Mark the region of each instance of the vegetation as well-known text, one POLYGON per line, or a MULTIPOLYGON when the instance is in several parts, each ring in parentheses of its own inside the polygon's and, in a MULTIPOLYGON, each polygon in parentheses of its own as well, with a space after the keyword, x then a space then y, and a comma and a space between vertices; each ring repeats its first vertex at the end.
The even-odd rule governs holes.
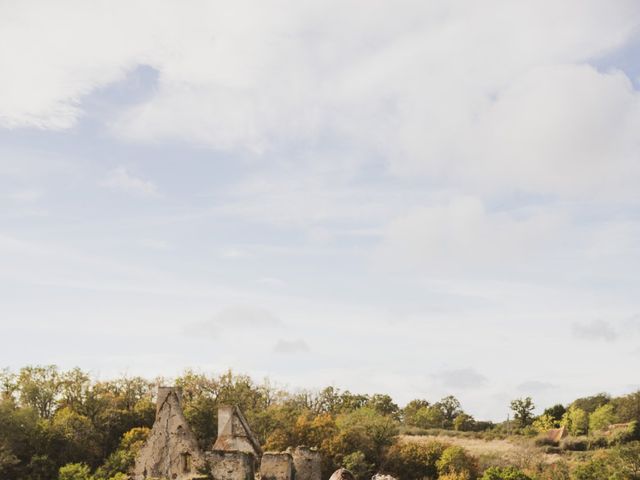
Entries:
POLYGON ((496 424, 479 421, 463 411, 460 402, 452 395, 434 402, 424 399, 414 399, 401 409, 387 394, 364 395, 328 387, 318 392, 288 392, 267 382, 257 383, 247 376, 227 372, 215 376, 189 371, 174 380, 123 377, 107 381, 93 381, 87 372, 77 369, 62 371, 54 366, 30 366, 17 371, 0 370, 0 479, 8 480, 124 480, 148 434, 155 415, 154 393, 157 384, 174 382, 183 388, 184 412, 202 446, 210 446, 217 435, 217 407, 221 404, 237 404, 243 410, 260 442, 267 450, 282 450, 295 445, 313 445, 323 452, 326 472, 342 466, 351 470, 358 480, 368 479, 375 472, 389 473, 402 480, 436 479, 445 480, 589 480, 593 479, 640 480, 640 392, 616 398, 603 394, 578 399, 566 406, 556 404, 535 417, 533 400, 529 397, 511 401, 515 421, 496 424), (520 442, 524 453, 515 456, 489 457, 460 445, 457 439, 483 441, 520 442), (558 442, 545 436, 547 430, 564 425, 572 435, 558 442), (422 442, 407 441, 407 434, 425 435, 422 442))

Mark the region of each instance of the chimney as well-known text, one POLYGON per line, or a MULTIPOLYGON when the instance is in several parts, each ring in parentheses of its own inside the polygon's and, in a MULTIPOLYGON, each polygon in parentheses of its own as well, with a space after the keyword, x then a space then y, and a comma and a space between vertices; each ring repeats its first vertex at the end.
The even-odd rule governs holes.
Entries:
POLYGON ((234 434, 233 429, 233 425, 232 418, 233 420, 234 406, 225 405, 223 406, 219 406, 218 411, 218 437, 227 436, 231 436, 234 434))

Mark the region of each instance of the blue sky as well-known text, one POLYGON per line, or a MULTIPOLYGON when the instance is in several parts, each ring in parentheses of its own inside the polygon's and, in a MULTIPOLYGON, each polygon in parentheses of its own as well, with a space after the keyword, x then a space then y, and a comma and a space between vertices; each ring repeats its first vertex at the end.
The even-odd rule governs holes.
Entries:
POLYGON ((295 389, 332 385, 358 392, 389 392, 400 402, 456 394, 471 414, 496 420, 505 418, 511 398, 530 394, 540 407, 601 391, 621 394, 638 388, 639 339, 640 182, 640 4, 635 1, 545 1, 329 2, 77 2, 2 1, 0 10, 0 364, 14 368, 37 362, 82 367, 103 378, 124 373, 171 377, 190 367, 208 372, 230 368, 295 389))

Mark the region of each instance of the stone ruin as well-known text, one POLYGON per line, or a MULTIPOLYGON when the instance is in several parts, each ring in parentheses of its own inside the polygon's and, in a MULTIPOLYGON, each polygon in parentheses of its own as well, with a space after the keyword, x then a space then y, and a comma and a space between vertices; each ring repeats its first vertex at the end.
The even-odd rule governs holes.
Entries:
POLYGON ((218 413, 218 436, 210 450, 202 452, 195 437, 182 412, 181 398, 181 389, 172 387, 158 387, 156 418, 148 438, 136 457, 132 478, 136 480, 154 479, 171 480, 206 480, 322 480, 321 466, 322 460, 320 453, 313 448, 303 447, 290 448, 285 452, 263 452, 241 411, 235 406, 220 406, 218 413))

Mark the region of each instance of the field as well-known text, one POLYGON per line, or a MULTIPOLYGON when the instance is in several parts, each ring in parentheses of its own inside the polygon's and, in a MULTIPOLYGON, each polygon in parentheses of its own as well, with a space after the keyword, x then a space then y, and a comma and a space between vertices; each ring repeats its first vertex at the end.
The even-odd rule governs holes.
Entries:
POLYGON ((557 454, 547 454, 541 448, 534 445, 532 440, 524 438, 513 437, 508 439, 485 439, 466 436, 439 434, 441 435, 401 435, 400 440, 404 442, 412 442, 423 443, 437 441, 462 447, 480 460, 482 464, 511 464, 526 467, 536 463, 554 463, 562 457, 557 454))

